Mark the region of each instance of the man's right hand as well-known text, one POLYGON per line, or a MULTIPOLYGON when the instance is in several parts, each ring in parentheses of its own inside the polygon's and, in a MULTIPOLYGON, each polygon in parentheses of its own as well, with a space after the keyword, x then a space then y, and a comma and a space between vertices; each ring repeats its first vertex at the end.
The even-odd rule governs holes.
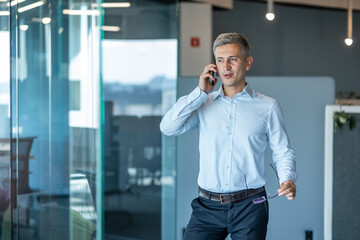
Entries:
POLYGON ((216 65, 214 64, 210 64, 205 67, 203 72, 200 76, 199 81, 199 88, 204 92, 208 94, 210 92, 214 89, 214 85, 217 83, 218 79, 213 77, 211 73, 210 73, 211 71, 216 72, 217 72, 216 65), (211 78, 215 83, 213 86, 210 80, 211 78))

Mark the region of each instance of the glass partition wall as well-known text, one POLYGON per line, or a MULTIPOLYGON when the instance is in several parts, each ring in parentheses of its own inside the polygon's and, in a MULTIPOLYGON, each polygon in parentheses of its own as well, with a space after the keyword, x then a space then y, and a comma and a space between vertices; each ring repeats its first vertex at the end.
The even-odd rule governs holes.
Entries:
POLYGON ((7 160, 11 166, 11 202, 3 213, 1 239, 103 239, 103 220, 102 167, 103 153, 102 124, 102 92, 100 58, 100 51, 102 15, 99 0, 18 0, 1 2, 10 9, 8 34, 10 42, 10 64, 11 102, 10 106, 11 126, 7 143, 10 149, 7 160))
POLYGON ((127 1, 73 0, 0 0, 0 210, 0 239, 162 239, 166 240, 175 239, 176 141, 174 137, 165 137, 160 133, 159 124, 162 117, 175 101, 176 95, 178 34, 177 24, 177 0, 135 0, 127 1))
POLYGON ((175 201, 176 179, 175 156, 176 145, 175 137, 163 137, 158 126, 162 117, 175 101, 176 95, 178 33, 177 28, 177 1, 171 0, 136 0, 118 8, 104 7, 104 39, 102 43, 102 64, 105 113, 105 144, 104 148, 105 158, 105 179, 104 183, 105 195, 105 239, 162 239, 166 240, 175 239, 175 201))
POLYGON ((10 9, 6 2, 0 0, 0 240, 3 232, 7 232, 11 231, 10 225, 5 224, 3 228, 4 219, 9 219, 8 209, 10 204, 11 192, 10 163, 10 154, 11 156, 10 147, 10 57, 10 9))

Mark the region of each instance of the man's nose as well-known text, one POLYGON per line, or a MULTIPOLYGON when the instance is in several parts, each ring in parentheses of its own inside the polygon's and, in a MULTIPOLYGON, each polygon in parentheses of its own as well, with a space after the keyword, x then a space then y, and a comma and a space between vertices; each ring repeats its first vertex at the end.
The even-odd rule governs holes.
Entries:
POLYGON ((225 70, 229 70, 231 67, 229 61, 225 61, 223 66, 225 70))

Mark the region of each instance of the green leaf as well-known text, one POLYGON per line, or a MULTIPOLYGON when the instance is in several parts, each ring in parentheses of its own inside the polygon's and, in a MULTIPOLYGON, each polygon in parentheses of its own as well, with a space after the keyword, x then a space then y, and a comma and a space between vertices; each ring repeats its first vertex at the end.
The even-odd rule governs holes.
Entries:
POLYGON ((340 122, 344 124, 345 123, 347 122, 347 118, 344 116, 340 116, 339 119, 340 122))
POLYGON ((342 128, 343 124, 349 123, 349 129, 351 130, 355 128, 356 126, 356 119, 352 116, 344 111, 340 111, 342 112, 335 112, 333 113, 334 127, 334 132, 336 133, 338 128, 342 128))

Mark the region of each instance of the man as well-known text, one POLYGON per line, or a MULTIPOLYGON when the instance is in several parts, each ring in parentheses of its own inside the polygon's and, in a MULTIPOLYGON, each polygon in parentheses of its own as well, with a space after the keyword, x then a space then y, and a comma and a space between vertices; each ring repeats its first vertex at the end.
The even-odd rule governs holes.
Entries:
POLYGON ((198 87, 188 95, 180 98, 177 102, 164 117, 160 125, 161 131, 167 135, 178 135, 195 128, 199 128, 200 169, 198 178, 199 192, 199 197, 193 200, 192 204, 193 212, 185 233, 185 239, 195 240, 224 239, 230 233, 233 240, 242 239, 260 240, 266 237, 268 218, 268 209, 267 196, 264 188, 265 180, 264 156, 268 142, 273 152, 273 160, 276 165, 278 172, 280 186, 278 192, 280 196, 284 196, 291 200, 295 199, 296 189, 294 182, 296 178, 294 154, 287 135, 279 103, 275 100, 251 89, 245 76, 252 66, 253 59, 250 55, 250 46, 248 41, 243 35, 236 33, 226 33, 218 36, 213 45, 216 64, 207 65, 200 76, 198 87), (217 72, 223 83, 219 90, 210 93, 215 88, 211 81, 216 83, 218 79, 213 77, 212 72, 217 72))

